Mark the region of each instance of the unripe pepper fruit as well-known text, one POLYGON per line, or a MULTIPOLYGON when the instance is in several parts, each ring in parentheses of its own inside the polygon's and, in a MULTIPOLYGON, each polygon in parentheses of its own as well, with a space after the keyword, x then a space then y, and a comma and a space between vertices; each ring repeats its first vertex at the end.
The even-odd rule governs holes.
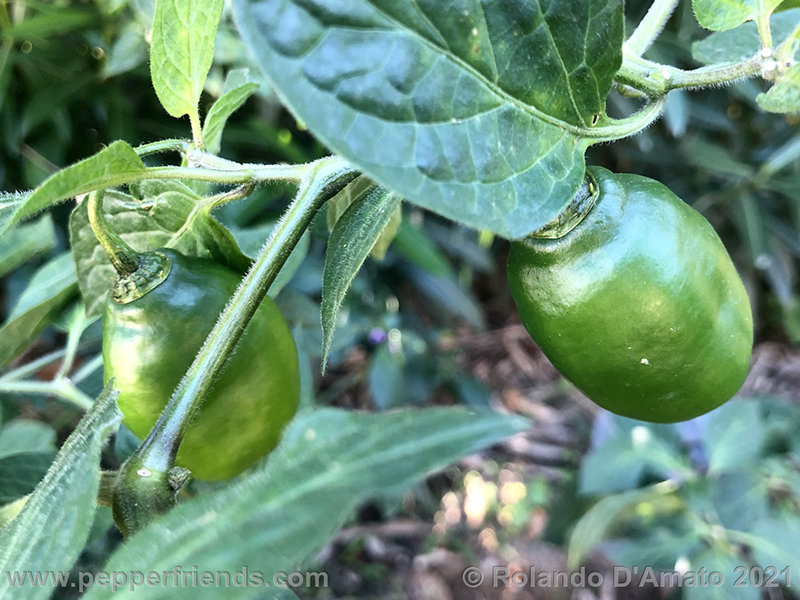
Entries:
MULTIPOLYGON (((169 249, 160 249, 169 261, 169 271, 164 280, 141 296, 128 302, 119 302, 109 295, 103 315, 104 380, 113 378, 120 393, 118 400, 125 424, 139 437, 145 438, 156 422, 174 389, 194 358, 241 279, 237 273, 211 260, 186 256, 169 249)), ((177 453, 176 465, 188 468, 194 478, 206 480, 220 480, 232 477, 271 451, 277 443, 283 427, 295 414, 299 399, 299 371, 296 347, 287 324, 274 302, 268 296, 259 306, 227 364, 186 432, 177 453)))
POLYGON ((554 239, 529 238, 511 244, 507 269, 509 285, 523 324, 557 369, 598 405, 623 416, 654 422, 676 422, 696 417, 722 404, 739 390, 748 372, 753 339, 752 315, 748 295, 722 242, 706 219, 657 181, 637 175, 615 174, 597 166, 586 170, 594 189, 583 199, 591 207, 569 233, 554 239))

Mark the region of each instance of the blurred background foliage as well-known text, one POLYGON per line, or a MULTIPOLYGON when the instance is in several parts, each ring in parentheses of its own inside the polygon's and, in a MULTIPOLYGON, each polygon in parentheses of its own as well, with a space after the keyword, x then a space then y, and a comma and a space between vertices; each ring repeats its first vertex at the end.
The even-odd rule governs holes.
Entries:
MULTIPOLYGON (((800 115, 764 114, 754 99, 766 86, 752 79, 725 88, 671 92, 663 119, 636 137, 591 148, 586 162, 657 178, 706 216, 720 233, 745 282, 757 317, 754 371, 739 398, 704 418, 676 426, 655 426, 615 417, 594 408, 556 374, 520 327, 504 280, 506 242, 459 226, 406 204, 399 232, 383 260, 368 260, 344 300, 325 377, 318 375, 321 343, 319 300, 327 227, 323 214, 315 222, 303 261, 277 299, 316 375, 316 402, 372 410, 433 403, 514 409, 534 418, 530 434, 461 464, 421 485, 411 497, 382 499, 367 507, 317 559, 336 578, 332 589, 307 593, 321 597, 414 597, 414 590, 450 586, 447 564, 536 562, 565 568, 604 557, 622 564, 646 563, 664 569, 748 566, 800 567, 800 461, 795 433, 800 425, 800 387, 798 269, 800 254, 800 115)), ((55 170, 90 155, 118 138, 134 144, 189 135, 188 123, 167 117, 152 91, 147 62, 153 0, 0 1, 0 190, 31 189, 55 170)), ((80 417, 75 407, 34 394, 4 393, 0 382, 0 483, 0 503, 31 490, 49 464, 56 446, 80 417)), ((232 117, 223 136, 221 156, 244 162, 303 162, 326 155, 326 150, 285 110, 263 80, 257 93, 232 117)), ((76 317, 77 288, 48 305, 46 329, 13 366, 29 364, 43 381, 57 373, 59 352, 73 343, 80 376, 72 380, 90 397, 99 390, 99 326, 76 317)), ((0 321, 6 321, 39 267, 68 250, 67 221, 72 202, 0 239, 0 321)), ((216 212, 217 219, 257 246, 293 193, 276 184, 216 212)), ((692 43, 706 36, 683 1, 647 57, 684 68, 693 68, 692 43)), ((205 107, 220 94, 227 70, 251 65, 227 16, 218 33, 214 65, 206 86, 205 107)), ((119 540, 100 511, 96 534, 76 568, 96 568, 119 540)), ((136 442, 122 432, 105 460, 113 467, 136 442)), ((637 102, 612 92, 608 108, 612 115, 631 114, 637 102)), ((638 22, 650 3, 630 0, 625 8, 630 24, 638 22)), ((758 598, 763 592, 752 585, 718 597, 758 598)), ((682 590, 684 598, 708 597, 702 590, 682 590)), ((786 588, 767 597, 795 597, 786 588)))

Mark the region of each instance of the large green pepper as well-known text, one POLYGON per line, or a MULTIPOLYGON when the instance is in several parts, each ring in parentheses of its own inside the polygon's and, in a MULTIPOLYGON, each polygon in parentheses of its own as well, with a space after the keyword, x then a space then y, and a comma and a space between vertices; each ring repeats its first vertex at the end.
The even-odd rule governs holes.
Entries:
POLYGON ((654 422, 673 422, 693 418, 722 404, 737 392, 748 373, 753 337, 752 315, 747 293, 725 248, 709 222, 657 181, 634 175, 616 175, 602 168, 589 168, 590 191, 583 200, 590 210, 566 235, 553 239, 530 238, 511 244, 507 270, 512 294, 525 327, 555 367, 598 405, 621 415, 654 422))
MULTIPOLYGON (((189 257, 167 249, 158 251, 166 257, 169 271, 165 279, 140 297, 122 304, 109 295, 103 317, 104 379, 114 378, 120 393, 118 401, 126 425, 138 436, 145 437, 155 424, 177 383, 191 363, 241 279, 235 272, 211 260, 189 257)), ((266 297, 252 318, 237 347, 188 429, 177 454, 176 465, 188 468, 197 479, 220 480, 234 476, 273 449, 284 426, 296 413, 299 397, 299 372, 296 348, 287 324, 273 301, 266 297)))

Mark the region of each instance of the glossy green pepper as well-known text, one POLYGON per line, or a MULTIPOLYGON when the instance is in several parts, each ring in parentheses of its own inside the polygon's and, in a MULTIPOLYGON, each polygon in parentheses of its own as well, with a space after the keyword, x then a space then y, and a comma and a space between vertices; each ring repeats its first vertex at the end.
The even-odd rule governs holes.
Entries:
POLYGON ((591 188, 584 201, 591 207, 573 229, 557 239, 528 238, 511 244, 507 270, 510 288, 524 326, 557 369, 597 404, 620 415, 653 422, 674 422, 694 418, 722 404, 738 391, 748 372, 753 339, 752 315, 748 295, 725 248, 709 222, 659 182, 637 175, 616 175, 604 169, 592 167, 587 170, 591 188))
MULTIPOLYGON (((185 256, 169 249, 158 250, 168 258, 169 271, 165 279, 140 297, 128 302, 119 302, 109 295, 103 315, 104 380, 113 378, 120 393, 118 400, 125 424, 140 438, 146 437, 240 281, 235 272, 211 260, 185 256)), ((205 480, 220 480, 232 477, 271 451, 277 443, 283 427, 295 414, 299 399, 299 371, 296 347, 286 322, 273 301, 267 297, 259 306, 226 366, 189 427, 177 453, 176 465, 188 468, 194 477, 205 480)))

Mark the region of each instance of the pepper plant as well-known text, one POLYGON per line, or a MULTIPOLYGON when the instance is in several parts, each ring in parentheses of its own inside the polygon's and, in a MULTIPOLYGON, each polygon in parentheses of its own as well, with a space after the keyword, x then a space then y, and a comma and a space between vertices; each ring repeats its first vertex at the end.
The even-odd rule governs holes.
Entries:
MULTIPOLYGON (((129 538, 111 555, 104 570, 161 570, 177 564, 202 564, 232 571, 256 560, 269 575, 296 567, 318 548, 363 499, 407 487, 429 471, 527 428, 525 419, 491 412, 438 407, 370 415, 315 406, 309 365, 272 300, 302 266, 309 233, 324 218, 330 229, 321 285, 322 370, 331 356, 343 301, 362 265, 408 235, 402 207, 414 206, 492 237, 512 240, 510 277, 523 320, 563 373, 602 405, 628 416, 658 421, 679 421, 710 410, 736 392, 745 375, 753 336, 749 299, 724 248, 709 224, 657 182, 586 167, 585 155, 594 146, 634 136, 663 115, 670 91, 716 87, 746 78, 762 82, 758 105, 777 119, 800 112, 800 71, 795 61, 800 39, 800 10, 793 2, 693 0, 696 22, 711 33, 692 47, 698 68, 686 69, 644 57, 679 3, 675 0, 655 0, 640 22, 626 22, 622 0, 396 2, 391 0, 233 0, 227 11, 223 0, 156 0, 149 30, 151 84, 166 113, 186 124, 186 135, 137 144, 121 139, 48 177, 34 189, 2 194, 0 228, 13 251, 21 233, 43 225, 30 219, 73 198, 69 227, 70 251, 40 268, 4 325, 0 340, 1 390, 53 395, 87 412, 36 486, 0 508, 0 563, 5 571, 71 568, 88 540, 98 504, 112 507, 116 526, 129 538), (331 154, 308 162, 266 164, 235 161, 221 154, 223 133, 239 108, 266 85, 331 154), (572 247, 594 258, 563 279, 533 273, 524 252, 543 244, 570 245, 594 217, 615 220, 614 243, 572 247), (239 232, 216 218, 221 211, 253 199, 267 183, 293 187, 294 197, 270 232, 239 232), (202 111, 220 20, 231 18, 252 69, 230 68, 214 102, 202 111), (28 364, 14 362, 37 335, 67 306, 59 322, 68 335, 66 349, 28 364), (75 366, 80 340, 103 312, 103 357, 75 366), (108 436, 130 440, 137 435, 118 470, 100 470, 100 453, 108 436), (606 351, 591 340, 625 323, 628 309, 638 321, 606 351), (107 385, 95 400, 79 384, 99 368, 102 359, 107 385), (569 312, 570 284, 587 283, 586 303, 569 312), (607 109, 609 96, 637 104, 630 114, 612 117, 607 109), (187 479, 225 479, 246 470, 227 485, 186 489, 187 479), (29 380, 38 367, 62 361, 51 383, 29 380), (669 251, 685 244, 699 254, 666 255, 647 246, 662 240, 669 251), (604 264, 613 264, 611 285, 592 286, 604 264), (612 195, 619 202, 610 218, 594 210, 612 195), (220 531, 241 542, 219 551, 220 531), (651 356, 639 356, 642 342, 657 346, 651 356), (574 323, 602 323, 596 331, 574 323), (645 282, 637 298, 635 277, 645 282), (714 333, 710 348, 701 336, 714 333)), ((174 597, 174 590, 147 589, 144 595, 174 597)), ((797 144, 787 149, 784 166, 798 157, 797 144)), ((105 597, 109 589, 95 586, 86 597, 105 597)), ((46 597, 51 590, 37 587, 29 597, 46 597)), ((8 35, 25 36, 21 24, 8 35)))

